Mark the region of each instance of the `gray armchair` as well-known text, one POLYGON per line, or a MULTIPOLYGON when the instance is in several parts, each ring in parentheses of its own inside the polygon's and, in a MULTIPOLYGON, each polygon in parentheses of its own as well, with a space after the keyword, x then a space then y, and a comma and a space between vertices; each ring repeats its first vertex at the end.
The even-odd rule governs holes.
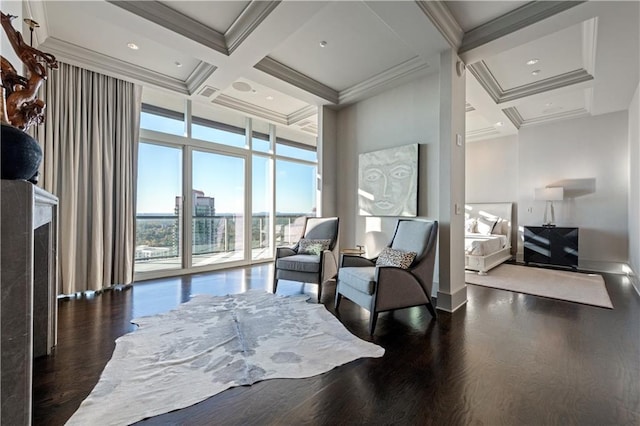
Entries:
POLYGON ((435 260, 438 222, 418 219, 412 220, 402 219, 398 221, 394 235, 388 247, 404 253, 411 252, 417 254, 406 269, 393 266, 376 266, 377 259, 368 259, 355 256, 343 255, 338 274, 335 302, 336 311, 343 296, 370 311, 369 332, 373 334, 379 312, 417 306, 425 305, 435 320, 437 316, 431 298, 435 260))
POLYGON ((301 240, 293 247, 277 247, 276 252, 274 271, 274 281, 273 292, 276 293, 279 279, 318 284, 318 304, 321 300, 323 282, 335 277, 337 270, 336 256, 339 227, 339 220, 336 216, 327 218, 306 218, 301 240), (325 246, 320 248, 314 242, 321 241, 325 246), (305 245, 311 251, 304 251, 305 245))

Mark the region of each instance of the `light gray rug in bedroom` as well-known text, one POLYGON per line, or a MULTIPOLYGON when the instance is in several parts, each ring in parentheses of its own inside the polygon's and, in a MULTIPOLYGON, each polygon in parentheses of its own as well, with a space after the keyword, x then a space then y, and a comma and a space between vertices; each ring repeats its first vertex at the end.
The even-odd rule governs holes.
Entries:
POLYGON ((604 280, 601 275, 572 272, 541 268, 507 264, 503 264, 487 272, 487 276, 481 276, 476 273, 466 271, 466 282, 472 284, 568 301, 609 308, 613 308, 611 301, 605 286, 604 280))
POLYGON ((281 297, 259 290, 252 290, 246 293, 224 296, 197 295, 190 301, 167 313, 131 320, 140 327, 135 331, 118 338, 112 358, 106 366, 96 386, 67 424, 78 425, 123 425, 192 405, 234 386, 247 385, 271 378, 306 378, 323 373, 345 363, 364 357, 381 357, 385 353, 383 348, 355 337, 321 304, 306 303, 307 296, 281 297))

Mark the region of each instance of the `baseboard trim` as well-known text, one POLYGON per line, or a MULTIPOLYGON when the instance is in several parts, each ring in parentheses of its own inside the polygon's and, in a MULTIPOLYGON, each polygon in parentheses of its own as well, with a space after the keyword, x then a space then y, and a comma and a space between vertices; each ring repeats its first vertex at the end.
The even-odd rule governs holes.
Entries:
POLYGON ((467 303, 467 287, 466 285, 454 293, 446 293, 438 291, 437 296, 437 304, 436 309, 452 313, 459 309, 467 303))

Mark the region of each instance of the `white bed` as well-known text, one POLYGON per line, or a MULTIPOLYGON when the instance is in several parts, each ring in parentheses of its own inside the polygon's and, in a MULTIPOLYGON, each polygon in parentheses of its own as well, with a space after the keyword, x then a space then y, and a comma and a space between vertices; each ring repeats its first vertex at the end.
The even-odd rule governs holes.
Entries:
POLYGON ((486 275, 489 270, 512 258, 511 248, 512 244, 513 203, 470 203, 465 205, 465 269, 475 271, 482 275, 486 275))

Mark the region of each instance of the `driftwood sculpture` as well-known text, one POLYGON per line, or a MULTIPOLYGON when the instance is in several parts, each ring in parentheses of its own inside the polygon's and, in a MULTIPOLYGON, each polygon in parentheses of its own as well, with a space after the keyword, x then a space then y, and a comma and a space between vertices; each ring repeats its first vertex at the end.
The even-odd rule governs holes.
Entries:
POLYGON ((43 81, 47 79, 48 68, 56 69, 58 64, 54 56, 43 52, 30 46, 25 43, 21 34, 13 28, 12 21, 15 17, 0 12, 2 26, 14 50, 26 67, 28 72, 26 77, 21 76, 6 58, 0 56, 1 61, 2 103, 2 121, 25 131, 33 124, 41 124, 44 120, 44 112, 45 104, 42 100, 37 98, 37 92, 43 81))

